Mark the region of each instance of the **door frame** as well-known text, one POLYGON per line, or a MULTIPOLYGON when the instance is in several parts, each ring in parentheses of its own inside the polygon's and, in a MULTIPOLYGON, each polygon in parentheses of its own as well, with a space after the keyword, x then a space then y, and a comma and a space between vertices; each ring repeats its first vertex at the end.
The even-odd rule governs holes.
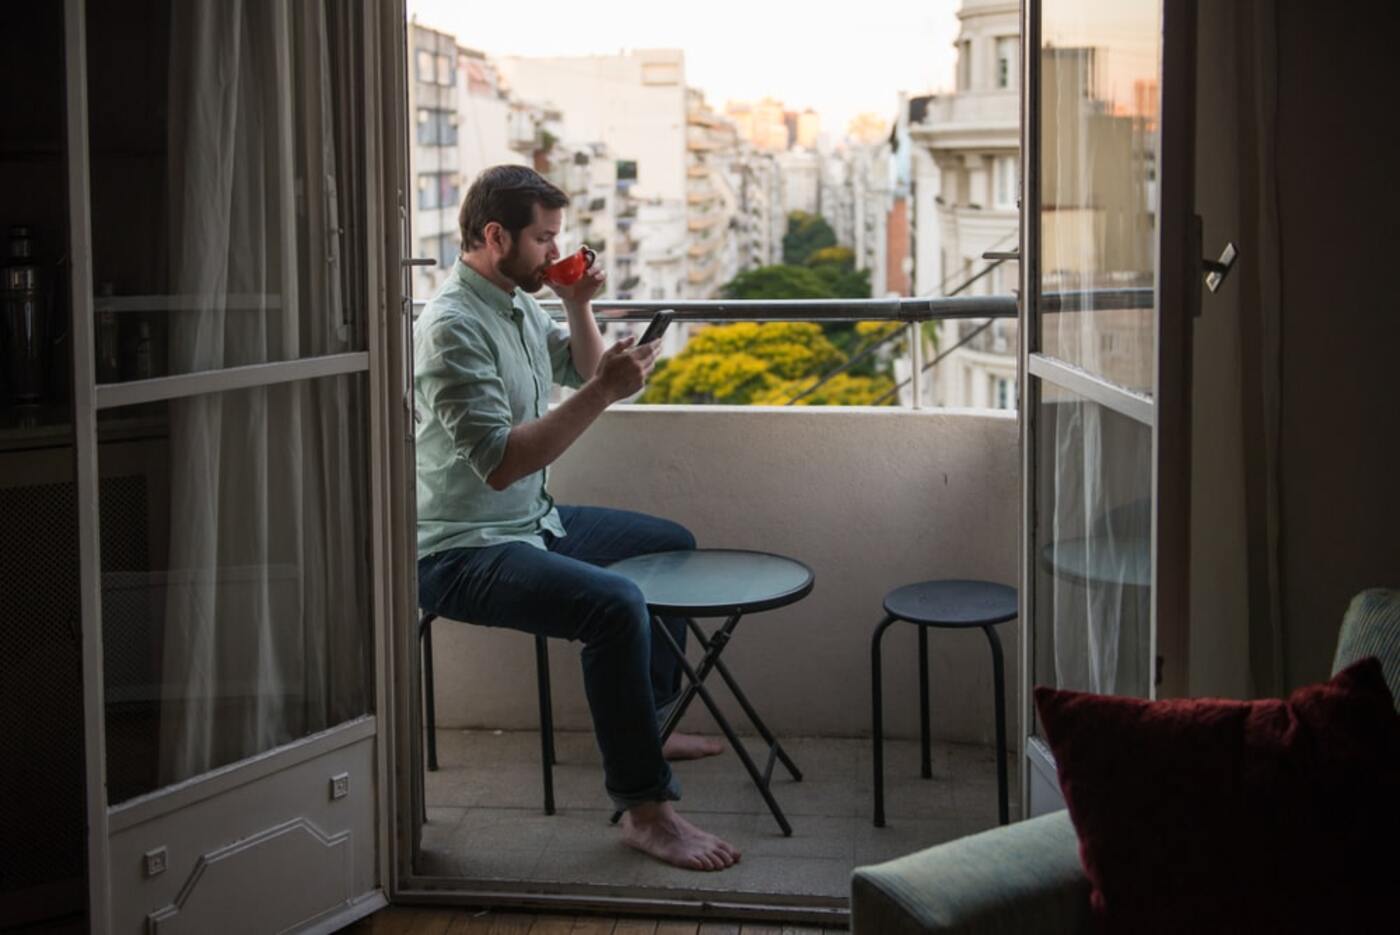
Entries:
MULTIPOLYGON (((392 383, 397 346, 387 325, 399 294, 396 278, 384 272, 396 267, 397 239, 380 237, 384 212, 376 189, 396 166, 381 150, 382 136, 366 127, 364 161, 353 183, 365 186, 364 253, 366 260, 366 350, 115 384, 98 384, 95 371, 90 155, 85 0, 64 0, 65 112, 71 299, 73 417, 78 523, 85 765, 89 931, 102 935, 112 929, 111 833, 369 738, 374 737, 374 792, 363 806, 374 810, 375 881, 371 890, 355 896, 341 908, 308 924, 309 931, 333 930, 388 904, 385 894, 393 877, 393 808, 395 740, 392 694, 396 596, 404 588, 387 544, 404 523, 392 492, 397 479, 388 443, 404 421, 392 383), (368 487, 371 575, 370 642, 375 655, 370 713, 115 806, 107 803, 105 711, 97 419, 100 410, 139 403, 363 372, 370 387, 366 413, 369 444, 368 487)), ((348 42, 360 45, 361 70, 346 73, 359 83, 368 124, 382 124, 378 89, 384 48, 392 59, 395 46, 382 33, 381 3, 365 2, 348 42)))
POLYGON ((1039 355, 1042 337, 1039 316, 1041 164, 1040 52, 1042 0, 1022 0, 1021 149, 1022 164, 1020 361, 1019 365, 1022 476, 1020 684, 1019 710, 1021 718, 1020 796, 1023 816, 1031 817, 1032 772, 1054 782, 1054 759, 1045 743, 1033 734, 1035 567, 1037 418, 1040 380, 1046 379, 1148 426, 1152 432, 1151 597, 1148 633, 1159 676, 1149 680, 1149 698, 1185 695, 1189 676, 1189 527, 1192 322, 1200 297, 1200 249, 1194 223, 1196 0, 1159 0, 1161 56, 1155 240, 1156 306, 1154 395, 1149 399, 1113 385, 1079 369, 1039 355))

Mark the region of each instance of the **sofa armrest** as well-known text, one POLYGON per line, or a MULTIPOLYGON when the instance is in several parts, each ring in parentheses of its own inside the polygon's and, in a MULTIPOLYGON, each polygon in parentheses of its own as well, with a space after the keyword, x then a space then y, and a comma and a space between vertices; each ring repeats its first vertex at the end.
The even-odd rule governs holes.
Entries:
POLYGON ((1333 675, 1362 658, 1376 656, 1380 661, 1398 711, 1400 711, 1400 590, 1373 588, 1361 592, 1353 598, 1344 617, 1337 644, 1332 671, 1333 675))
POLYGON ((851 933, 902 935, 906 933, 956 933, 962 935, 993 933, 1048 933, 1076 935, 1090 930, 1089 885, 1080 865, 1077 836, 1065 810, 953 841, 889 862, 855 869, 851 889, 851 933))

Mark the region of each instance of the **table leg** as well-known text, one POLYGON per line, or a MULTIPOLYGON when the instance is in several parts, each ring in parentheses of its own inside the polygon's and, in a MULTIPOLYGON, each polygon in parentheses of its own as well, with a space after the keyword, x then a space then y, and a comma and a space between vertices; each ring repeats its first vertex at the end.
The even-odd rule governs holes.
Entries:
MULTIPOLYGON (((753 726, 787 769, 795 781, 802 781, 802 774, 760 717, 740 687, 716 652, 714 658, 714 667, 726 683, 753 726)), ((703 641, 703 637, 697 632, 697 637, 703 641)), ((698 625, 694 625, 692 620, 692 625, 698 630, 698 625)))
POLYGON ((708 709, 718 724, 759 790, 775 819, 786 836, 791 836, 791 827, 757 767, 710 693, 699 679, 697 671, 685 657, 680 646, 661 623, 655 620, 655 627, 676 653, 683 669, 708 709))
MULTIPOLYGON (((705 652, 697 668, 697 674, 700 681, 708 677, 709 673, 718 659, 719 652, 723 649, 742 615, 736 614, 728 618, 712 639, 708 639, 692 618, 687 621, 690 628, 695 634, 702 648, 705 652), (712 643, 719 643, 715 649, 711 649, 712 643)), ((687 685, 679 700, 669 715, 662 727, 660 736, 663 743, 677 727, 695 696, 696 690, 695 685, 687 685)))

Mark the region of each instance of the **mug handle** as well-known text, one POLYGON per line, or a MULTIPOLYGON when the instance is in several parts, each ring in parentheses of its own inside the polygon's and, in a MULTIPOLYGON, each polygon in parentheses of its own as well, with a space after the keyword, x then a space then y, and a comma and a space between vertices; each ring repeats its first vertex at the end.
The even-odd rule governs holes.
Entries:
POLYGON ((596 258, 596 253, 593 249, 586 245, 582 245, 581 250, 585 259, 585 269, 591 268, 596 258))

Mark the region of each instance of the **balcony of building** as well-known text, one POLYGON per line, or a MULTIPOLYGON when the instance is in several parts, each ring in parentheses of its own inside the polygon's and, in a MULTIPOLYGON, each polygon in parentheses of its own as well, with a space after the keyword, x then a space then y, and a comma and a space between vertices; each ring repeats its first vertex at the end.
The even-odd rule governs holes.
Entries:
POLYGON ((713 211, 700 214, 693 214, 687 218, 687 229, 693 233, 709 230, 723 223, 726 219, 722 213, 713 211))
POLYGON ((693 259, 703 258, 712 254, 721 246, 721 239, 717 237, 710 237, 695 241, 688 245, 687 250, 687 255, 693 259))
MULTIPOLYGON (((799 783, 776 770, 772 788, 794 831, 784 836, 732 749, 715 758, 673 764, 682 788, 682 813, 743 849, 744 861, 724 874, 694 874, 657 864, 616 845, 575 647, 552 642, 549 660, 557 764, 552 772, 556 814, 544 815, 534 641, 516 632, 439 622, 433 630, 438 769, 425 775, 427 814, 419 871, 475 886, 521 885, 538 891, 649 894, 806 905, 815 918, 839 918, 853 868, 991 827, 997 823, 992 668, 981 633, 937 632, 931 637, 932 779, 921 779, 915 631, 896 627, 886 639, 886 828, 872 826, 870 642, 886 592, 899 585, 938 576, 1016 581, 1019 537, 1019 430, 1014 412, 867 407, 623 405, 608 411, 551 470, 551 488, 558 501, 632 509, 668 517, 689 527, 700 545, 789 555, 813 569, 816 587, 802 602, 744 618, 724 659, 804 775, 799 783), (636 464, 637 438, 647 438, 647 469, 636 464)), ((723 305, 726 319, 792 320, 798 313, 769 303, 678 303, 684 316, 723 305)), ((766 753, 731 697, 720 687, 714 695, 760 766, 766 753)), ((681 725, 687 731, 718 736, 714 721, 697 702, 681 725)), ((1018 622, 999 627, 1010 667, 1005 684, 1014 685, 1018 622)), ((847 318, 892 318, 899 302, 876 301, 847 318)), ((1009 298, 937 301, 972 302, 1010 316, 1015 304, 1009 298)), ((645 319, 641 302, 630 316, 602 310, 602 318, 645 319)))
POLYGON ((910 126, 910 135, 914 142, 935 149, 957 150, 991 146, 1015 145, 1020 129, 1020 100, 1018 90, 1012 89, 969 91, 930 97, 923 120, 910 126))
POLYGON ((687 271, 687 281, 694 286, 708 284, 713 282, 719 265, 714 262, 692 264, 687 271))

